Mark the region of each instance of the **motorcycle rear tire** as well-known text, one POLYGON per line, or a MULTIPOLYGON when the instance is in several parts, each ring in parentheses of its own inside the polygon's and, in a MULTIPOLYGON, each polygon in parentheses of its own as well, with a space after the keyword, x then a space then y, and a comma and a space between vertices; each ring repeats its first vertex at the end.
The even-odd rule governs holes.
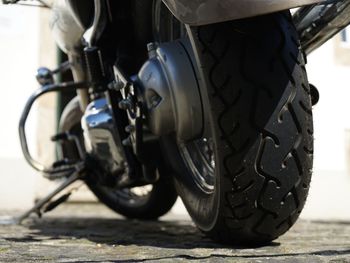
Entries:
POLYGON ((219 242, 243 245, 260 245, 272 241, 284 233, 295 223, 301 212, 306 200, 310 184, 313 155, 313 127, 310 91, 304 64, 304 58, 297 33, 288 11, 263 16, 203 26, 187 28, 195 55, 204 112, 208 121, 204 123, 213 135, 215 162, 215 178, 213 193, 206 193, 199 188, 182 157, 174 135, 163 138, 164 149, 177 174, 176 179, 177 190, 192 218, 200 230, 219 242))

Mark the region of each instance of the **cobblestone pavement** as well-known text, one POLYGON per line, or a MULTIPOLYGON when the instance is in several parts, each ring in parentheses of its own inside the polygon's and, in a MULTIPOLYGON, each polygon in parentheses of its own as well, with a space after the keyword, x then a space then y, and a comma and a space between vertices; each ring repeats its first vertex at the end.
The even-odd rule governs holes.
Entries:
MULTIPOLYGON (((268 246, 255 248, 229 247, 213 243, 199 232, 188 218, 184 216, 169 215, 157 222, 143 222, 132 220, 126 220, 116 215, 101 205, 92 204, 88 205, 79 205, 67 204, 41 219, 32 218, 26 221, 22 226, 14 225, 0 225, 0 262, 177 262, 187 261, 210 262, 350 262, 350 222, 319 222, 299 221, 291 231, 268 246)), ((0 222, 12 213, 0 212, 0 222)))

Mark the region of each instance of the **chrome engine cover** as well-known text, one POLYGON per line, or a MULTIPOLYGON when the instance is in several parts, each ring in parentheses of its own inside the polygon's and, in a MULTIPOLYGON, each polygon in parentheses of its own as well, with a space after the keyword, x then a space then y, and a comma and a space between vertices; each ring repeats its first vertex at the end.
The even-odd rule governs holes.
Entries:
POLYGON ((118 134, 115 121, 113 117, 112 111, 108 105, 106 98, 101 98, 90 103, 87 108, 82 119, 82 125, 86 150, 94 159, 98 160, 103 169, 112 175, 119 175, 124 174, 127 167, 125 154, 120 135, 118 134))

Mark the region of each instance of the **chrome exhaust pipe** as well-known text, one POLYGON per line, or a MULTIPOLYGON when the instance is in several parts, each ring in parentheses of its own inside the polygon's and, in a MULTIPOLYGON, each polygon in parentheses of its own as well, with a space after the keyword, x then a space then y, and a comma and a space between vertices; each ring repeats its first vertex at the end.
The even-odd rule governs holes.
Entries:
POLYGON ((299 8, 293 15, 293 19, 299 34, 302 46, 307 55, 309 54, 314 50, 319 47, 348 25, 350 22, 350 0, 328 0, 328 1, 299 8))

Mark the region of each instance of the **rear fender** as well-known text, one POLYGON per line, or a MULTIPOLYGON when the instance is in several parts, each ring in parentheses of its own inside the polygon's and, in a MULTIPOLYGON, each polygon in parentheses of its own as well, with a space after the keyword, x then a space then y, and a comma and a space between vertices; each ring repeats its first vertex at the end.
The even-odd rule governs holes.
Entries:
POLYGON ((275 12, 315 3, 322 2, 322 0, 163 0, 174 16, 178 18, 183 23, 196 26, 215 23, 261 15, 275 12))

